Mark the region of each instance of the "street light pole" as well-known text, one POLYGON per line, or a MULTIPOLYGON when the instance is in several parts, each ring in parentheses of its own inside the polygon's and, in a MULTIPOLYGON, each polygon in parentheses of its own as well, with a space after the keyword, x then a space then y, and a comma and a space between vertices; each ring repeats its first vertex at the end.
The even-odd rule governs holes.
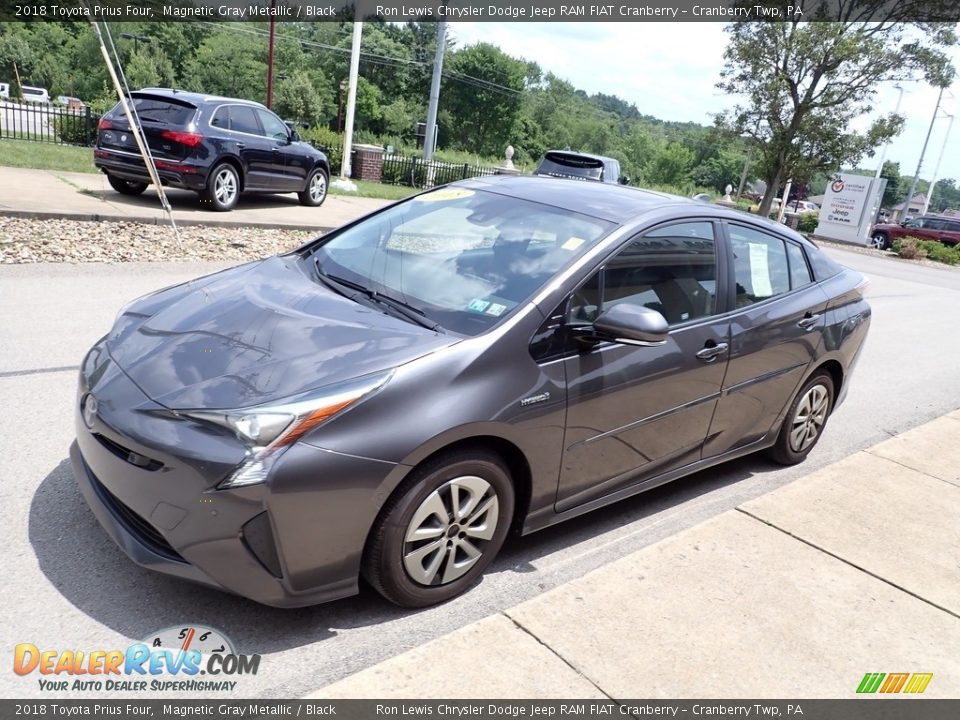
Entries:
POLYGON ((938 158, 930 185, 927 193, 923 211, 923 214, 926 214, 929 208, 935 186, 938 180, 938 176, 941 162, 951 133, 954 115, 947 113, 946 115, 949 119, 948 126, 938 158))
MULTIPOLYGON (((877 169, 875 173, 874 179, 877 180, 881 177, 883 167, 887 151, 892 141, 892 139, 886 142, 881 148, 877 169)), ((894 87, 899 91, 897 100, 894 111, 894 115, 899 115, 900 108, 905 90, 903 86, 898 83, 894 87)))
POLYGON ((921 169, 926 151, 934 125, 936 121, 945 88, 941 87, 939 92, 937 101, 931 121, 921 152, 916 171, 907 194, 904 207, 905 219, 909 217, 910 206, 917 186, 921 169))

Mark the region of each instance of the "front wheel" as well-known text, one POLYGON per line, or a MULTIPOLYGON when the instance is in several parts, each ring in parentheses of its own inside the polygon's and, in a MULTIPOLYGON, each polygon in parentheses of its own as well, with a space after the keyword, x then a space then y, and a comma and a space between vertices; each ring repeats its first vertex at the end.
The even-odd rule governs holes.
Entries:
POLYGON ((884 233, 876 233, 870 237, 870 247, 880 250, 887 250, 890 246, 889 239, 884 233))
POLYGON ((147 183, 128 181, 113 175, 108 174, 107 177, 109 183, 113 189, 122 194, 129 196, 140 196, 148 187, 147 183))
POLYGON ((322 205, 326 198, 328 190, 328 174, 321 168, 315 168, 309 176, 304 192, 297 193, 300 203, 306 206, 316 207, 322 205))
POLYGON ((217 165, 208 177, 206 187, 201 196, 211 209, 222 212, 232 210, 238 202, 240 191, 240 183, 238 174, 235 168, 227 162, 217 165))
POLYGON ((792 403, 785 417, 775 445, 770 449, 769 454, 774 461, 783 465, 792 465, 802 462, 820 439, 833 405, 834 386, 832 378, 826 371, 821 371, 808 380, 792 403))
POLYGON ((378 592, 393 603, 405 607, 423 607, 446 601, 460 594, 477 580, 502 547, 513 516, 514 492, 509 472, 497 455, 479 451, 442 455, 416 470, 401 485, 384 507, 371 533, 363 556, 363 576, 378 592))

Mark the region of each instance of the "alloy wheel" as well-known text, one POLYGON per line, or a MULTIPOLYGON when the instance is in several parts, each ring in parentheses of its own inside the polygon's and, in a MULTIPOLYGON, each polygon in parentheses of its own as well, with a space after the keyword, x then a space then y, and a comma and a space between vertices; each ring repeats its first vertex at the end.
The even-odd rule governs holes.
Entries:
POLYGON ((803 452, 815 442, 826 420, 829 404, 830 392, 824 385, 816 384, 809 388, 797 406, 791 426, 789 440, 791 449, 798 453, 803 452))
POLYGON ((404 568, 411 579, 420 585, 431 586, 448 584, 463 576, 480 560, 489 541, 493 538, 497 528, 499 513, 499 502, 496 492, 488 481, 473 475, 458 477, 448 481, 428 495, 414 513, 406 529, 402 552, 404 568))
POLYGON ((884 236, 878 234, 871 237, 870 242, 870 246, 875 249, 881 250, 885 250, 886 242, 884 236))
POLYGON ((230 169, 224 168, 216 175, 214 183, 214 194, 218 203, 223 206, 227 206, 231 204, 235 198, 237 193, 237 180, 235 175, 230 169))
POLYGON ((322 172, 316 172, 311 180, 309 190, 310 196, 313 202, 318 203, 325 197, 327 191, 326 184, 326 178, 322 172))

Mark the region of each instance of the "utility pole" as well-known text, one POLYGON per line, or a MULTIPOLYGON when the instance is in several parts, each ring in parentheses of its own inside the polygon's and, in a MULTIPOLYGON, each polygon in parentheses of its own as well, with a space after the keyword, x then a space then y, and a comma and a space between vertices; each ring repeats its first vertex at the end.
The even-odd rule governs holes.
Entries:
POLYGON ((272 109, 273 89, 273 72, 275 41, 275 18, 274 14, 276 0, 271 0, 271 13, 269 23, 267 70, 266 99, 266 106, 272 109))
POLYGON ((910 215, 910 207, 913 196, 917 186, 921 169, 926 151, 939 110, 943 94, 945 88, 941 87, 938 95, 938 99, 935 108, 922 149, 915 174, 913 178, 906 197, 904 208, 904 215, 901 220, 908 218, 910 215))
POLYGON ((436 125, 438 110, 440 89, 445 48, 446 21, 438 21, 437 26, 436 47, 426 124, 424 147, 424 159, 429 162, 432 158, 436 144, 436 125))
MULTIPOLYGON (((879 181, 881 177, 887 151, 892 139, 882 146, 876 172, 874 178, 875 183, 879 181)), ((894 115, 898 115, 905 90, 903 86, 898 83, 894 86, 898 91, 898 97, 894 111, 894 115)), ((877 210, 874 219, 874 224, 879 223, 883 204, 882 196, 877 199, 877 210)))
POLYGON ((352 138, 354 127, 356 95, 361 44, 362 28, 363 23, 359 20, 360 14, 359 8, 354 22, 353 31, 346 116, 343 155, 341 166, 341 180, 345 181, 351 176, 351 164, 352 138))
POLYGON ((954 118, 954 114, 946 114, 949 119, 948 126, 938 158, 930 185, 927 193, 923 211, 923 214, 927 214, 935 186, 938 180, 938 176, 941 162, 947 145, 952 128, 954 118))

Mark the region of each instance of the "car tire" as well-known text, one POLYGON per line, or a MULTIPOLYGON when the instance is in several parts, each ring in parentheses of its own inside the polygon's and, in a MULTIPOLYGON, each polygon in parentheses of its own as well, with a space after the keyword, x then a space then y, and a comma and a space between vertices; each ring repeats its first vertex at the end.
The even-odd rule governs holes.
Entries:
POLYGON ((365 548, 361 572, 369 584, 388 600, 402 607, 417 608, 444 602, 460 594, 475 583, 502 547, 513 517, 515 496, 510 473, 500 458, 494 454, 481 451, 462 451, 436 457, 413 471, 388 500, 375 523, 365 548))
POLYGON ((783 465, 792 465, 802 462, 816 445, 822 434, 833 407, 834 385, 831 375, 825 371, 820 371, 807 381, 791 404, 782 424, 776 443, 769 451, 769 456, 776 462, 783 465))
POLYGON ((870 247, 879 250, 887 250, 890 246, 889 238, 883 233, 876 233, 871 236, 870 243, 870 247))
POLYGON ((306 206, 315 207, 322 205, 328 195, 329 179, 328 173, 323 168, 315 168, 309 175, 304 191, 298 193, 298 197, 301 204, 306 206))
POLYGON ((119 193, 129 196, 139 196, 147 189, 148 185, 147 183, 128 181, 118 177, 108 174, 107 179, 112 188, 119 193))
POLYGON ((201 196, 210 209, 220 212, 230 211, 236 206, 240 193, 240 180, 236 169, 230 163, 224 162, 216 166, 208 176, 206 186, 201 196))

